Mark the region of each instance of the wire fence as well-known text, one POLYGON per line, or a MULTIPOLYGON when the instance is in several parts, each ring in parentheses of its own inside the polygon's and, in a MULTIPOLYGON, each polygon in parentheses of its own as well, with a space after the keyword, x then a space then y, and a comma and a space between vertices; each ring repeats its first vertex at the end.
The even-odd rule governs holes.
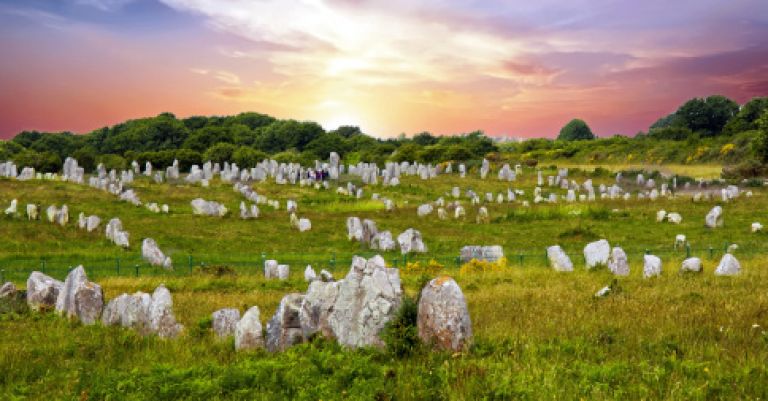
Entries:
MULTIPOLYGON (((111 257, 87 255, 49 255, 41 257, 22 256, 18 255, 0 256, 0 283, 7 281, 24 282, 32 271, 39 271, 57 279, 64 279, 70 270, 79 265, 84 265, 90 278, 109 277, 181 276, 193 274, 206 267, 225 266, 238 274, 263 274, 265 262, 270 259, 291 266, 294 275, 301 274, 306 266, 310 265, 317 271, 325 269, 335 273, 344 273, 351 264, 354 255, 369 258, 379 253, 372 250, 341 255, 334 252, 325 254, 285 253, 257 253, 245 255, 172 255, 174 263, 173 271, 151 265, 139 255, 122 254, 111 257)), ((717 245, 693 247, 689 245, 624 249, 630 260, 641 259, 644 254, 653 254, 664 259, 682 259, 695 256, 707 260, 716 260, 729 250, 730 242, 717 245)), ((389 266, 403 268, 409 263, 429 264, 433 260, 448 270, 458 270, 467 261, 459 255, 414 254, 402 255, 390 252, 382 254, 389 266)), ((505 255, 508 268, 545 267, 549 265, 546 248, 536 250, 506 251, 505 255)), ((738 247, 736 254, 744 258, 768 255, 768 249, 757 244, 738 247)), ((566 251, 574 264, 585 263, 584 255, 580 252, 566 251)))

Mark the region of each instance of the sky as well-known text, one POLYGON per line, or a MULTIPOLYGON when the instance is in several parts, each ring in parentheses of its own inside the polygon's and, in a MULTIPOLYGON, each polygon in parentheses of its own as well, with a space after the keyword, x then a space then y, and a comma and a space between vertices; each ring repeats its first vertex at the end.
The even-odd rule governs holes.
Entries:
POLYGON ((382 138, 427 131, 440 135, 482 130, 491 136, 521 137, 554 137, 571 118, 583 118, 599 136, 636 134, 692 97, 722 94, 742 103, 756 96, 768 96, 768 0, 453 0, 0 0, 0 138, 8 138, 23 130, 68 131, 83 133, 130 119, 171 112, 180 117, 195 115, 230 115, 252 110, 282 118, 317 121, 329 130, 341 125, 358 125, 368 134, 382 138))

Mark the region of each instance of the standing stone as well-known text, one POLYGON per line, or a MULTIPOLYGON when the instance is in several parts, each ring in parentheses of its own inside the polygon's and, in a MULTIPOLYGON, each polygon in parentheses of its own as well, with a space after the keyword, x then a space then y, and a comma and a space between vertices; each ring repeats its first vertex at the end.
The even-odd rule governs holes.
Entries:
POLYGON ((162 284, 152 293, 152 302, 149 311, 149 316, 150 330, 162 338, 172 338, 177 336, 183 330, 183 326, 177 323, 172 310, 173 303, 170 291, 162 284))
POLYGON ((702 272, 702 262, 700 258, 695 257, 691 257, 684 260, 682 263, 680 271, 681 273, 688 272, 693 272, 698 273, 702 272))
POLYGON ((730 253, 726 253, 721 259, 715 271, 715 275, 720 276, 727 276, 738 275, 741 270, 740 264, 736 258, 730 253))
POLYGON ((628 276, 630 272, 627 256, 623 249, 619 247, 614 247, 611 252, 611 256, 608 262, 608 267, 611 272, 615 275, 622 276, 628 276))
POLYGON ((240 310, 233 308, 226 308, 213 312, 212 317, 212 328, 217 337, 222 338, 232 336, 235 334, 236 326, 240 319, 240 310))
POLYGON ((154 239, 150 238, 145 238, 142 243, 142 257, 153 266, 161 266, 167 270, 173 270, 172 261, 170 257, 165 256, 163 252, 159 248, 156 243, 154 239))
POLYGON ((363 229, 361 221, 358 217, 349 217, 347 220, 348 239, 351 240, 362 241, 363 235, 363 229))
POLYGON ((705 216, 705 223, 708 228, 714 228, 723 226, 723 211, 721 206, 716 206, 705 216))
POLYGON ((561 272, 573 272, 573 266, 572 262, 569 257, 560 246, 556 245, 547 248, 547 256, 550 264, 554 270, 561 272))
POLYGON ((267 336, 266 347, 268 351, 273 352, 282 351, 295 344, 301 343, 303 340, 302 330, 300 322, 299 313, 305 295, 295 293, 284 296, 280 303, 276 312, 267 324, 267 336))
POLYGON ((315 280, 317 280, 317 275, 311 265, 307 265, 307 266, 304 272, 304 278, 306 282, 311 282, 315 280))
POLYGON ((466 300, 458 284, 451 277, 443 276, 432 280, 422 289, 418 307, 418 326, 419 336, 426 344, 432 344, 441 350, 460 351, 468 350, 472 342, 472 327, 466 300))
POLYGON ((309 231, 311 228, 311 221, 306 218, 302 218, 298 220, 298 230, 301 232, 309 231))
POLYGON ((649 278, 655 276, 660 276, 662 271, 662 263, 660 258, 654 255, 644 255, 644 263, 643 274, 644 278, 649 278))
POLYGON ((494 262, 504 257, 503 248, 499 245, 495 245, 491 246, 465 246, 460 249, 460 259, 462 263, 467 263, 473 259, 494 262))
POLYGON ((236 325, 235 330, 235 349, 238 350, 258 349, 264 347, 264 341, 261 322, 260 319, 260 312, 258 306, 253 306, 247 311, 236 325))
POLYGON ((267 260, 265 261, 264 270, 265 278, 269 279, 278 277, 278 262, 275 260, 267 260))
POLYGON ((27 302, 30 308, 36 311, 42 309, 46 309, 55 307, 59 293, 63 285, 61 281, 56 280, 40 272, 34 271, 30 275, 27 281, 27 302))
POLYGON ((9 298, 9 299, 15 297, 16 293, 17 293, 17 289, 14 283, 12 282, 5 282, 0 289, 0 299, 9 298))
POLYGON ((289 278, 289 274, 290 268, 289 270, 289 265, 282 264, 277 266, 277 278, 280 280, 286 280, 289 278))
POLYGON ((311 283, 307 292, 303 299, 299 314, 299 318, 302 330, 302 334, 305 340, 309 339, 316 333, 326 338, 334 338, 333 331, 328 321, 337 299, 342 281, 337 282, 331 281, 320 281, 318 280, 311 283))
POLYGON ((601 240, 590 243, 586 245, 583 251, 587 269, 592 269, 600 265, 605 266, 608 264, 611 248, 607 240, 601 238, 601 240))
POLYGON ((400 306, 402 298, 402 291, 398 268, 386 268, 384 259, 378 255, 368 260, 357 256, 353 258, 352 265, 346 277, 341 283, 338 296, 328 320, 330 326, 339 343, 348 347, 383 346, 383 342, 379 336, 386 323, 391 319, 400 306))
POLYGON ((150 308, 152 301, 151 295, 143 292, 137 292, 131 295, 123 293, 116 298, 111 300, 104 309, 102 316, 102 324, 106 326, 115 325, 119 325, 123 327, 139 330, 142 334, 147 332, 150 326, 149 321, 150 308))
POLYGON ((98 320, 102 313, 103 305, 103 294, 100 286, 88 280, 83 266, 78 266, 69 273, 57 297, 55 309, 58 313, 70 318, 77 318, 84 324, 89 325, 93 324, 98 320))
POLYGON ((412 228, 409 228, 398 236, 397 240, 403 255, 412 252, 420 253, 427 252, 427 249, 422 240, 421 232, 412 228))

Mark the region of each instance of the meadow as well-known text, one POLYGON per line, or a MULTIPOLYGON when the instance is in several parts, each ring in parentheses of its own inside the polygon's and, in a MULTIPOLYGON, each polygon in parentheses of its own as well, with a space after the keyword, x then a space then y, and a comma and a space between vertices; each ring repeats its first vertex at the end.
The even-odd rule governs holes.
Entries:
MULTIPOLYGON (((694 203, 688 195, 654 201, 634 199, 552 204, 488 203, 490 223, 477 224, 474 209, 465 198, 466 220, 417 217, 416 208, 441 196, 448 200, 452 186, 497 194, 511 188, 526 191, 522 198, 530 200, 536 183, 535 170, 528 168, 512 183, 497 181, 494 171, 483 181, 474 170, 465 178, 447 174, 428 181, 404 176, 399 187, 365 187, 365 195, 359 200, 326 190, 270 183, 253 185, 256 192, 281 201, 296 199, 300 216, 312 220, 312 230, 300 233, 290 227, 287 211, 263 206, 257 220, 239 220, 236 209, 244 197, 216 179, 208 186, 154 183, 142 176, 132 185, 143 202, 168 203, 171 213, 156 214, 88 186, 61 182, 0 180, 0 206, 18 198, 21 210, 26 203, 69 205, 71 222, 67 227, 22 218, 0 217, 0 267, 4 278, 22 287, 30 271, 41 269, 62 280, 69 268, 81 264, 104 289, 106 299, 140 290, 149 292, 163 282, 173 294, 175 314, 187 331, 174 341, 140 336, 127 329, 74 324, 49 313, 34 313, 8 302, 0 304, 0 388, 3 399, 366 399, 759 399, 768 397, 768 283, 766 233, 750 233, 751 222, 765 220, 766 194, 761 188, 745 188, 754 194, 725 204, 725 226, 714 229, 704 227, 704 216, 718 201, 694 203), (390 265, 413 267, 402 272, 405 292, 412 298, 434 271, 421 271, 411 263, 437 260, 457 281, 467 297, 476 343, 465 353, 436 352, 410 342, 408 335, 394 336, 386 349, 347 350, 322 339, 278 353, 235 352, 232 340, 216 340, 210 331, 210 314, 220 308, 258 305, 267 321, 285 294, 307 290, 301 273, 306 264, 331 270, 338 278, 346 275, 352 255, 370 256, 375 253, 347 239, 346 220, 349 215, 372 219, 395 236, 410 226, 421 231, 429 252, 404 258, 395 251, 384 255, 390 265), (607 270, 585 271, 581 254, 585 243, 602 238, 627 250, 631 272, 606 299, 592 296, 614 278, 607 270), (505 268, 482 273, 461 270, 457 257, 463 245, 503 245, 508 262, 505 268), (107 219, 119 216, 131 237, 132 249, 122 250, 105 239, 102 228, 91 234, 76 228, 76 216, 80 211, 107 219), (174 261, 174 273, 150 267, 140 259, 140 240, 151 236, 174 261), (715 277, 712 273, 725 248, 735 242, 744 273, 735 277, 715 277), (546 267, 545 247, 559 243, 572 257, 577 271, 566 275, 546 267), (192 216, 189 202, 196 197, 223 202, 233 214, 223 218, 192 216), (292 265, 288 281, 265 281, 262 268, 265 257, 292 265), (650 279, 642 278, 642 256, 647 251, 663 258, 664 275, 650 279), (704 259, 704 274, 681 275, 676 272, 688 252, 704 259), (657 210, 682 213, 682 224, 656 223, 657 210), (374 191, 395 201, 396 209, 390 212, 370 197, 374 191), (691 250, 672 248, 676 234, 686 234, 691 250), (219 275, 202 266, 226 266, 219 275)), ((609 185, 615 182, 612 172, 586 168, 571 171, 569 178, 609 185)), ((680 171, 671 166, 665 172, 707 171, 709 167, 680 171)), ((554 166, 544 169, 544 176, 557 174, 554 166)), ((629 176, 624 188, 635 189, 629 176)))

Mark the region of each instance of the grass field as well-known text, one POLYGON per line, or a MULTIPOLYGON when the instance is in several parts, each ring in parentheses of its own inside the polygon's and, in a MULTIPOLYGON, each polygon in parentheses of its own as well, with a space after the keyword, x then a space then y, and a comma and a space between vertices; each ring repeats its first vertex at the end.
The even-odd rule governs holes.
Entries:
MULTIPOLYGON (((405 176, 400 187, 368 189, 363 200, 354 200, 329 191, 259 183, 253 189, 276 200, 297 199, 300 216, 312 219, 312 231, 301 233, 290 229, 287 211, 262 206, 260 219, 242 222, 236 214, 241 195, 215 180, 210 188, 154 184, 141 178, 134 186, 142 201, 170 204, 170 215, 155 214, 86 186, 57 182, 0 180, 0 205, 17 197, 21 210, 26 203, 69 204, 71 221, 68 227, 17 218, 0 218, 0 265, 6 278, 22 286, 30 269, 39 269, 41 257, 52 276, 63 279, 67 267, 82 263, 111 299, 123 292, 150 291, 164 282, 174 295, 174 311, 187 330, 181 338, 168 341, 137 335, 128 330, 73 324, 50 314, 35 314, 24 311, 0 313, 0 389, 3 399, 342 399, 763 399, 768 397, 768 280, 766 234, 749 232, 752 221, 765 221, 766 199, 762 189, 725 205, 725 227, 706 230, 703 217, 716 202, 693 203, 689 197, 651 201, 604 201, 523 207, 518 203, 489 204, 490 224, 475 224, 475 209, 465 200, 466 221, 416 217, 416 206, 445 195, 454 185, 480 193, 522 189, 530 200, 536 176, 528 170, 517 182, 503 183, 493 178, 442 176, 428 182, 405 176), (209 315, 218 308, 259 306, 265 323, 284 294, 307 290, 300 274, 306 262, 345 275, 352 254, 373 254, 347 239, 345 221, 350 216, 371 218, 395 236, 410 226, 420 230, 430 251, 418 260, 439 259, 467 295, 476 343, 468 353, 454 354, 415 349, 411 355, 398 355, 385 349, 343 350, 333 343, 318 341, 278 354, 234 352, 232 341, 215 340, 207 327, 209 315), (621 291, 601 300, 591 296, 613 278, 607 271, 585 272, 580 254, 587 241, 604 238, 627 249, 632 275, 619 280, 621 291), (462 245, 503 245, 511 265, 505 270, 483 274, 462 274, 453 262, 462 245), (89 234, 75 228, 78 212, 120 218, 131 235, 132 249, 123 252, 104 238, 102 230, 89 234), (138 278, 130 268, 139 261, 141 239, 150 236, 174 259, 177 273, 157 273, 143 264, 138 278), (694 256, 703 257, 705 272, 700 275, 677 275, 684 252, 671 249, 675 235, 681 233, 689 238, 694 256), (744 273, 737 277, 716 277, 711 274, 726 243, 737 243, 744 273), (577 272, 561 275, 545 267, 544 248, 558 243, 571 253, 577 272), (260 274, 262 254, 292 263, 292 278, 286 282, 265 281, 260 274), (235 214, 221 219, 191 215, 190 200, 198 197, 224 202, 235 214), (643 280, 641 255, 647 248, 665 261, 663 277, 643 280), (193 267, 201 263, 236 265, 236 274, 217 277, 198 272, 187 274, 190 254, 193 267), (655 223, 658 209, 682 213, 683 224, 655 223), (372 191, 395 200, 397 209, 386 213, 381 203, 369 200, 372 191), (116 278, 115 259, 121 259, 121 275, 116 278)), ((406 293, 415 297, 424 278, 417 273, 403 274, 406 293)), ((613 176, 592 177, 596 185, 613 183, 613 176)), ((386 260, 403 262, 397 253, 388 253, 386 260)), ((589 173, 574 173, 580 183, 589 173)))

